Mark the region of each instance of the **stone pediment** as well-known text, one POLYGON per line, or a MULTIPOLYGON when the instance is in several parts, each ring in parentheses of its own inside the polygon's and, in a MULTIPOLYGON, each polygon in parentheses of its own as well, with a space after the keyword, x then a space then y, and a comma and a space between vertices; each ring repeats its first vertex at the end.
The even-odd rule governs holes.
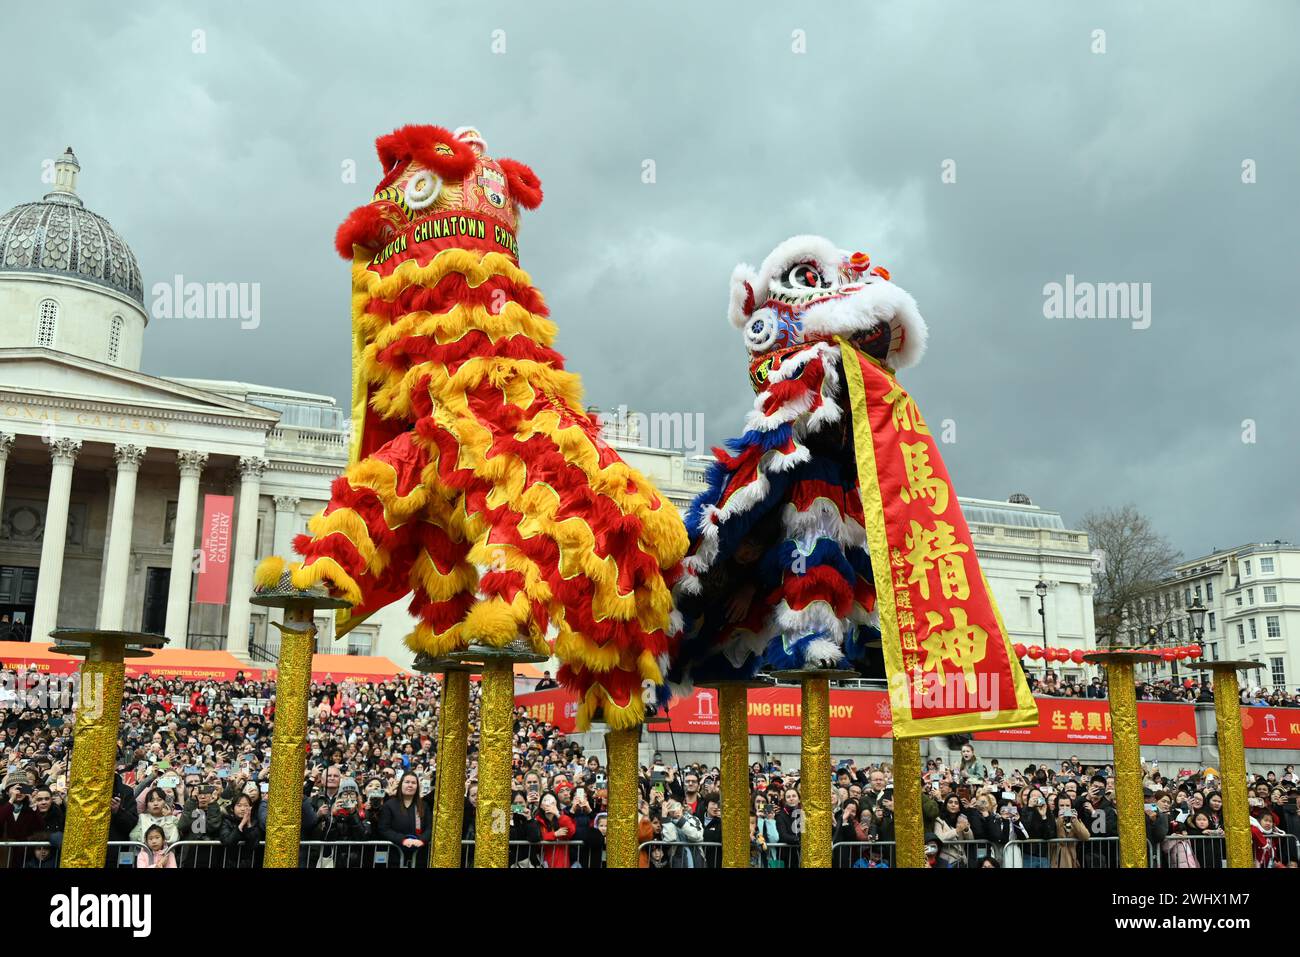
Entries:
MULTIPOLYGON (((0 349, 0 431, 39 433, 50 427, 66 429, 70 434, 96 439, 98 433, 137 434, 148 442, 149 438, 220 437, 219 444, 264 446, 266 432, 279 420, 278 412, 186 385, 47 348, 0 349)), ((188 447, 181 441, 157 441, 160 446, 188 447)))

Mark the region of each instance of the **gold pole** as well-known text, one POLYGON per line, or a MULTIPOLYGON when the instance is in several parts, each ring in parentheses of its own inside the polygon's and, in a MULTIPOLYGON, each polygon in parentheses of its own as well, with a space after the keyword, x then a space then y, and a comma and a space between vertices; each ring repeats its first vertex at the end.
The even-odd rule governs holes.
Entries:
POLYGON ((124 671, 123 648, 120 644, 92 644, 80 668, 80 678, 61 866, 72 868, 99 868, 105 866, 117 759, 117 743, 123 692, 124 671))
POLYGON ((437 772, 435 803, 433 852, 430 856, 430 866, 440 868, 460 868, 465 798, 464 791, 467 742, 469 688, 469 670, 450 667, 444 673, 440 697, 437 772))
POLYGON ((475 836, 476 842, 474 864, 476 868, 507 868, 509 860, 509 838, 512 754, 513 702, 513 661, 504 657, 486 657, 482 674, 481 731, 479 754, 478 798, 475 836))
POLYGON ((831 864, 832 823, 830 805, 830 788, 829 680, 825 677, 807 677, 802 680, 802 717, 800 791, 802 809, 801 868, 829 868, 831 864))
POLYGON ((638 864, 637 828, 639 799, 638 766, 638 751, 641 729, 639 725, 628 729, 606 731, 605 738, 607 754, 609 811, 606 843, 608 868, 636 868, 638 864))
POLYGON ((263 867, 268 868, 298 868, 303 792, 312 654, 315 646, 316 630, 311 607, 287 607, 285 611, 285 625, 272 622, 282 633, 277 669, 274 727, 271 744, 271 761, 267 811, 266 844, 263 867))
POLYGON ((1250 831, 1246 768, 1239 699, 1240 691, 1236 667, 1216 667, 1217 661, 1212 667, 1214 678, 1214 694, 1224 815, 1225 839, 1229 868, 1253 868, 1255 864, 1250 831))
POLYGON ((1116 781, 1116 806, 1118 821, 1121 868, 1147 868, 1147 845, 1140 757, 1139 728, 1137 719, 1133 661, 1129 659, 1112 659, 1106 661, 1116 781))
POLYGON ((747 712, 748 690, 744 683, 719 683, 720 769, 722 837, 722 863, 724 868, 747 868, 749 864, 749 809, 748 731, 747 712))
POLYGON ((920 750, 918 739, 893 738, 893 789, 896 868, 925 868, 920 750))

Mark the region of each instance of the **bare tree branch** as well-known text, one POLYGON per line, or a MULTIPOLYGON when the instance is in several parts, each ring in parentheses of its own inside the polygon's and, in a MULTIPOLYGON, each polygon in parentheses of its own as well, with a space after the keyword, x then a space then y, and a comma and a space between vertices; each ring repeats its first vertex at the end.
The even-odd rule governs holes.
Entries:
POLYGON ((1107 508, 1090 512, 1081 520, 1092 546, 1104 552, 1104 562, 1094 587, 1094 617, 1099 646, 1110 647, 1135 640, 1144 641, 1147 627, 1170 622, 1181 605, 1162 607, 1159 593, 1165 580, 1183 555, 1156 531, 1147 518, 1131 504, 1118 508, 1107 508))

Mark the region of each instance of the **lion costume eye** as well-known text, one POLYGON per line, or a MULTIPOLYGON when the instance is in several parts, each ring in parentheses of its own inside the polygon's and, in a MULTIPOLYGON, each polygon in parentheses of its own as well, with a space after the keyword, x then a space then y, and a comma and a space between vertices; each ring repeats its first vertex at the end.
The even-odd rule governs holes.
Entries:
POLYGON ((427 170, 421 170, 414 175, 405 187, 405 199, 408 206, 412 209, 423 209, 431 205, 436 199, 441 189, 442 184, 440 178, 427 170))
POLYGON ((789 268, 783 280, 785 285, 792 288, 803 288, 814 289, 825 288, 830 285, 822 276, 815 265, 810 263, 799 263, 789 268))

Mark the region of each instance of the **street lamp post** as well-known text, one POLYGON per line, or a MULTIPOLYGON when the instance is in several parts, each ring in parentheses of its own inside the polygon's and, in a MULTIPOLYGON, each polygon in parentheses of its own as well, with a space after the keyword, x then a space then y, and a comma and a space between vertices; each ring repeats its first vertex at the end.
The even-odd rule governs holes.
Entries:
MULTIPOLYGON (((1047 630, 1045 610, 1045 597, 1048 592, 1049 587, 1045 581, 1040 578, 1035 587, 1035 592, 1040 600, 1040 607, 1038 610, 1042 624, 1043 648, 1046 649, 1048 645, 1047 630)), ((1045 677, 1046 675, 1046 664, 1044 664, 1045 677)))
MULTIPOLYGON (((1203 605, 1199 595, 1187 609, 1189 624, 1189 636, 1195 645, 1202 647, 1202 655, 1204 652, 1202 644, 1204 632, 1204 624, 1207 608, 1203 605)), ((1202 680, 1204 675, 1202 672, 1202 680)))

